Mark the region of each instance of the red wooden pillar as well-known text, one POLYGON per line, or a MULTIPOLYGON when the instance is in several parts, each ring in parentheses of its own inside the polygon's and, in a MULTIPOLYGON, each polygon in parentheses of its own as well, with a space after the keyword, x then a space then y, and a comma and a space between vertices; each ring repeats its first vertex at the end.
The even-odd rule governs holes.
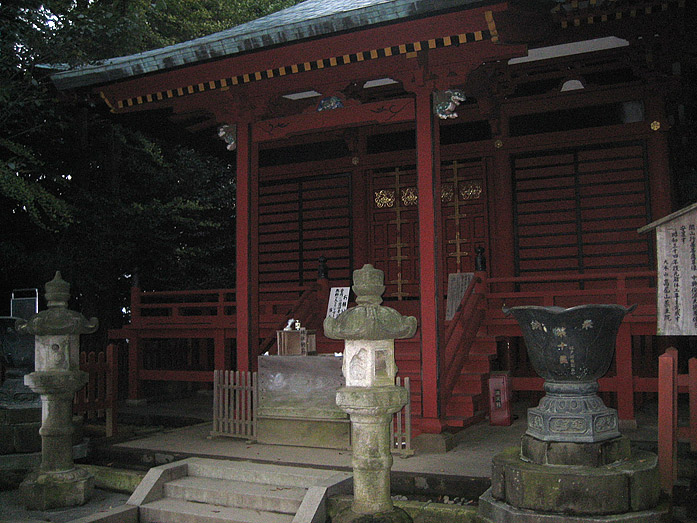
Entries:
POLYGON ((225 304, 225 292, 221 290, 218 294, 218 303, 216 313, 217 317, 214 338, 214 370, 229 370, 230 363, 225 344, 225 304))
POLYGON ((658 410, 659 414, 658 427, 658 453, 659 471, 661 487, 664 492, 671 495, 674 483, 677 478, 677 397, 678 392, 677 383, 677 374, 678 354, 676 349, 670 347, 663 355, 659 356, 658 387, 658 410))
POLYGON ((651 130, 647 144, 647 159, 648 163, 652 219, 656 220, 671 213, 671 195, 672 191, 669 172, 670 158, 668 146, 667 132, 669 127, 667 116, 665 112, 665 96, 657 89, 646 96, 646 120, 651 130))
POLYGON ((634 411, 634 389, 632 369, 632 343, 629 325, 624 325, 620 326, 616 342, 616 376, 615 381, 616 387, 618 416, 620 421, 620 425, 624 428, 636 428, 636 423, 634 411))
POLYGON ((140 345, 140 336, 134 335, 128 338, 128 399, 133 401, 140 399, 140 381, 139 374, 142 367, 142 355, 140 345))
POLYGON ((440 417, 439 392, 440 318, 440 264, 438 231, 439 217, 440 180, 435 145, 438 141, 438 130, 433 118, 430 87, 416 88, 416 134, 419 234, 420 264, 420 315, 422 382, 422 426, 425 432, 439 433, 443 427, 440 417))
POLYGON ((251 139, 251 125, 249 121, 244 121, 237 124, 236 199, 236 296, 237 328, 236 369, 240 371, 256 370, 256 353, 259 343, 258 292, 257 219, 258 207, 257 203, 258 193, 258 171, 255 161, 254 146, 251 139))

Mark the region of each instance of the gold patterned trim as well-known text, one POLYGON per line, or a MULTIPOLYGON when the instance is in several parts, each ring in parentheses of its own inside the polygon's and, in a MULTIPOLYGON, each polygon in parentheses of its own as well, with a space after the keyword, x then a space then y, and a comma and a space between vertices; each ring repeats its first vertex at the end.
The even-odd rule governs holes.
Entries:
POLYGON ((482 193, 482 186, 481 182, 475 181, 477 182, 471 182, 465 183, 460 186, 460 198, 463 200, 472 200, 479 199, 482 193))
POLYGON ((395 192, 392 190, 379 190, 375 192, 375 196, 374 200, 377 207, 380 208, 390 208, 394 206, 395 202, 395 192))
POLYGON ((448 203, 452 201, 454 197, 454 185, 451 183, 445 183, 441 185, 441 202, 448 203))
POLYGON ((401 190, 401 200, 404 206, 412 206, 417 205, 418 201, 418 193, 416 187, 408 187, 401 190))

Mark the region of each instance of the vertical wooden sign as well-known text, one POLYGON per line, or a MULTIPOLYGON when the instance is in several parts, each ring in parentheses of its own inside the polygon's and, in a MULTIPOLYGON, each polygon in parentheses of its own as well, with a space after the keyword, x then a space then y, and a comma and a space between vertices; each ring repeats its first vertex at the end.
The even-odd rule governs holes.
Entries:
POLYGON ((350 287, 331 287, 327 311, 327 317, 335 318, 347 309, 350 292, 350 287))
POLYGON ((446 321, 450 321, 455 315, 461 302, 463 297, 474 277, 474 273, 450 273, 448 279, 448 285, 446 311, 446 321))
POLYGON ((657 262, 658 279, 657 284, 657 334, 662 335, 697 335, 697 203, 638 230, 644 232, 652 228, 656 230, 657 262))

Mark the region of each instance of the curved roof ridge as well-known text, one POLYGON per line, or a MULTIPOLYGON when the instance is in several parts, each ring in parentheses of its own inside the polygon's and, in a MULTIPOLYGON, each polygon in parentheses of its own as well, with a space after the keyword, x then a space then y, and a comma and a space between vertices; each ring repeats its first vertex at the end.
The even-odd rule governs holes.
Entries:
POLYGON ((482 0, 307 0, 296 5, 220 32, 164 47, 126 56, 109 59, 54 74, 52 78, 58 89, 69 89, 99 84, 165 70, 195 63, 302 40, 428 14, 464 6, 470 6, 483 3, 482 0))

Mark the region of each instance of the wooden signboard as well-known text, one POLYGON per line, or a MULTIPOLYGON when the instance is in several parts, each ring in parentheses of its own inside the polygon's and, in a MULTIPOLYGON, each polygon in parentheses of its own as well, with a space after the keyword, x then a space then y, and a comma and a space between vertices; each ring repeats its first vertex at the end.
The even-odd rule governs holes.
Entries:
POLYGON ((657 284, 657 334, 662 335, 697 335, 697 203, 639 229, 639 233, 655 229, 656 233, 658 279, 657 284))
POLYGON ((448 285, 446 311, 446 321, 452 320, 455 315, 465 293, 467 289, 474 277, 474 273, 454 273, 448 275, 448 285))
POLYGON ((350 292, 350 287, 332 287, 330 291, 329 301, 327 311, 327 317, 335 318, 347 309, 350 292))

